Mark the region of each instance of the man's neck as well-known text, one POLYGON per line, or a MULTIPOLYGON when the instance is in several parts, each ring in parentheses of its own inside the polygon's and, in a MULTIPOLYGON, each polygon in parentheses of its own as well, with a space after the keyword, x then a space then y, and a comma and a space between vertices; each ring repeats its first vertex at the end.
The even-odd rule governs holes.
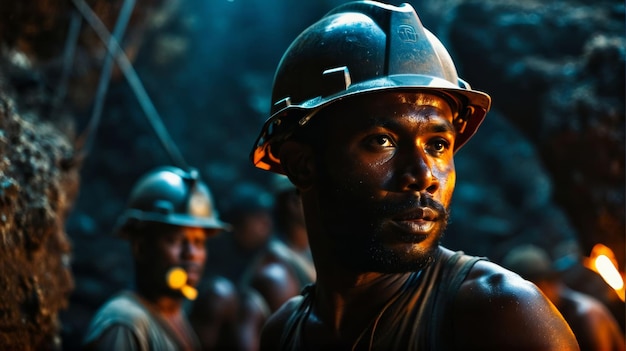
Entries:
POLYGON ((335 335, 347 339, 352 339, 357 337, 379 313, 392 296, 401 289, 411 273, 389 274, 379 273, 341 274, 336 270, 332 276, 319 277, 316 286, 314 306, 316 315, 324 325, 332 329, 335 335))
POLYGON ((167 318, 180 314, 182 308, 183 298, 160 294, 141 293, 143 292, 137 290, 137 294, 142 298, 142 300, 152 308, 156 310, 163 316, 167 318))
POLYGON ((164 324, 164 327, 170 331, 171 335, 182 348, 190 350, 194 348, 195 338, 192 334, 186 318, 182 312, 182 306, 183 298, 164 295, 150 296, 142 295, 138 290, 137 294, 143 303, 148 309, 153 310, 164 324))

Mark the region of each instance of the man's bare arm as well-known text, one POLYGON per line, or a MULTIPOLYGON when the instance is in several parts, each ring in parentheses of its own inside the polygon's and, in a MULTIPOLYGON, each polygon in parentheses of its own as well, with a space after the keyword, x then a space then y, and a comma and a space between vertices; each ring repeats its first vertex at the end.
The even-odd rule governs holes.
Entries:
POLYGON ((468 278, 461 286, 455 304, 453 319, 454 330, 458 346, 467 350, 579 350, 578 343, 569 326, 557 309, 533 283, 523 279, 518 275, 487 261, 480 261, 474 267, 468 278))

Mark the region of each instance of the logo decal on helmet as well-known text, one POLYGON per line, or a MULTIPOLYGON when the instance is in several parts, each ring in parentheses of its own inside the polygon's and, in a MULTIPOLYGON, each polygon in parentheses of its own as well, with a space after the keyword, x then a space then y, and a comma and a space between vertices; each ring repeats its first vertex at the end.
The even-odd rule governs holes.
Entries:
POLYGON ((417 42, 417 33, 414 27, 409 25, 399 25, 398 28, 397 32, 401 40, 405 42, 417 42))

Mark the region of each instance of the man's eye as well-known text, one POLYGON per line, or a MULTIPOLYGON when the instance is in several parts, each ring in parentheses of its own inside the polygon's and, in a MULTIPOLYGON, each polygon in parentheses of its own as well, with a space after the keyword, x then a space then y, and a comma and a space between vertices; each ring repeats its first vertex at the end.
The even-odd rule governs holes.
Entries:
POLYGON ((371 146, 378 147, 392 147, 395 145, 394 144, 389 136, 385 135, 377 135, 370 138, 369 143, 371 146))
POLYGON ((176 244, 182 241, 181 237, 178 235, 170 235, 166 236, 166 242, 170 244, 176 244))
POLYGON ((450 143, 447 141, 443 139, 435 139, 437 140, 433 140, 429 145, 429 148, 434 152, 440 153, 445 151, 450 148, 450 143))
POLYGON ((194 241, 193 242, 194 246, 199 247, 204 247, 206 242, 207 241, 203 238, 196 238, 192 240, 194 241))

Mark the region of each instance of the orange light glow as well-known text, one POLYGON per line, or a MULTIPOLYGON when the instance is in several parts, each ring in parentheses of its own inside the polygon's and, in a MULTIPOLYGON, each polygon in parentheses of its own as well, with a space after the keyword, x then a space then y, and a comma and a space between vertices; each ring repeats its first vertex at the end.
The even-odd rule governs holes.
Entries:
POLYGON ((619 272, 617 263, 613 251, 607 246, 600 244, 596 244, 592 250, 589 258, 584 259, 583 263, 588 268, 598 273, 605 281, 610 286, 615 290, 622 301, 626 301, 625 300, 624 274, 619 272))
POLYGON ((603 278, 613 289, 617 290, 622 289, 624 285, 623 280, 618 271, 608 257, 604 255, 599 255, 595 260, 595 265, 599 273, 603 278))
POLYGON ((186 284, 187 280, 187 272, 181 268, 176 267, 171 269, 166 276, 167 283, 172 289, 181 291, 181 292, 187 299, 192 300, 196 300, 198 292, 195 288, 186 284))

